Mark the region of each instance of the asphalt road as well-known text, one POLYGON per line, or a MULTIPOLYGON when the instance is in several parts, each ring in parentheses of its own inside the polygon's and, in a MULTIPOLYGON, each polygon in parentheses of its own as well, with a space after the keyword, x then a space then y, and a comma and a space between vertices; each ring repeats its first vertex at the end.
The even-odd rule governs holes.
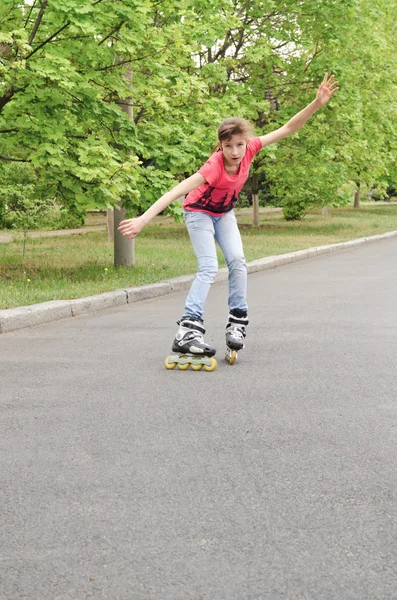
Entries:
POLYGON ((218 348, 219 365, 215 372, 168 371, 163 367, 183 306, 185 291, 85 317, 79 317, 0 335, 0 460, 0 598, 6 600, 290 600, 384 600, 397 598, 397 280, 396 266, 397 242, 395 238, 261 272, 249 277, 250 322, 246 348, 233 368, 222 360, 227 294, 226 284, 214 284, 206 309, 207 340, 218 348))

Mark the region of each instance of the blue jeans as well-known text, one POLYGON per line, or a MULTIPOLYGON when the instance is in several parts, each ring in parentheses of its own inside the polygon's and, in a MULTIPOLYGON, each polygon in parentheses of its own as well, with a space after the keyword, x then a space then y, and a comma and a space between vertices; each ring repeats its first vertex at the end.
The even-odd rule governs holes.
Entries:
POLYGON ((214 217, 202 212, 184 211, 184 218, 198 263, 198 270, 186 300, 185 309, 183 317, 202 319, 205 303, 210 288, 218 269, 218 264, 215 241, 218 243, 224 255, 229 271, 229 309, 247 310, 246 296, 247 286, 247 270, 240 233, 234 211, 230 211, 220 217, 214 217))

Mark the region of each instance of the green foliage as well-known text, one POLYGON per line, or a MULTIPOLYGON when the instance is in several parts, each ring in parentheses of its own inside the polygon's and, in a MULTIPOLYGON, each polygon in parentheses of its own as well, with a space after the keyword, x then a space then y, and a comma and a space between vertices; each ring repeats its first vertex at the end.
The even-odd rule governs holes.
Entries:
POLYGON ((36 229, 52 229, 75 228, 82 226, 85 219, 85 210, 79 212, 73 202, 65 203, 61 198, 56 198, 56 185, 50 186, 44 185, 30 163, 7 164, 1 171, 0 182, 1 195, 0 200, 0 227, 26 231, 36 229))
MULTIPOLYGON (((260 200, 282 203, 287 217, 302 217, 315 206, 343 205, 348 199, 347 184, 352 181, 384 189, 396 186, 397 58, 395 47, 397 6, 385 0, 344 0, 339 2, 282 0, 166 0, 130 0, 126 2, 93 2, 89 0, 56 0, 28 3, 5 0, 0 5, 0 186, 11 186, 20 164, 28 165, 31 173, 30 187, 18 190, 29 198, 52 198, 65 207, 65 213, 80 219, 86 209, 123 204, 128 215, 141 214, 154 200, 180 180, 196 171, 208 157, 216 142, 216 127, 221 120, 235 114, 252 120, 259 135, 279 127, 312 100, 326 69, 335 73, 342 88, 328 106, 313 117, 298 134, 259 154, 251 172, 261 180, 260 200), (127 105, 132 106, 132 119, 127 114, 127 105)), ((180 204, 176 203, 168 210, 180 216, 180 204)), ((0 201, 0 219, 4 219, 4 199, 0 201)))
POLYGON ((153 25, 154 13, 148 0, 134 0, 126 5, 119 3, 95 3, 79 0, 36 2, 31 6, 5 0, 0 8, 0 21, 4 25, 0 45, 0 77, 3 83, 0 101, 0 157, 7 162, 23 161, 32 165, 43 184, 56 188, 56 193, 66 201, 72 203, 79 209, 114 205, 122 198, 134 205, 138 200, 137 181, 139 177, 138 160, 135 147, 136 129, 133 121, 129 120, 120 103, 131 95, 130 86, 125 74, 125 62, 139 60, 143 54, 156 55, 169 41, 169 37, 153 25))
POLYGON ((35 191, 33 185, 27 190, 22 190, 19 186, 12 189, 5 187, 4 189, 6 193, 8 192, 9 199, 7 220, 7 224, 13 229, 26 233, 32 229, 37 229, 44 220, 49 217, 53 204, 49 199, 40 198, 36 198, 31 194, 35 191))
POLYGON ((35 187, 31 184, 24 186, 18 184, 11 186, 3 186, 3 192, 6 200, 5 223, 8 227, 24 233, 23 252, 23 258, 25 255, 27 232, 32 229, 37 229, 42 222, 48 218, 53 207, 53 200, 41 197, 35 197, 35 187))
POLYGON ((36 176, 31 166, 26 163, 18 163, 14 165, 6 165, 0 173, 1 205, 2 205, 0 226, 16 229, 24 231, 37 228, 54 205, 54 199, 50 199, 51 191, 42 186, 36 176))
POLYGON ((213 47, 204 46, 199 53, 200 65, 211 64, 211 74, 218 74, 212 87, 211 103, 215 103, 215 95, 224 117, 235 113, 249 118, 255 123, 258 133, 268 132, 282 125, 298 111, 314 99, 315 91, 325 71, 334 72, 342 88, 328 106, 310 120, 298 134, 259 154, 253 165, 252 174, 264 180, 283 206, 287 218, 301 218, 315 206, 344 205, 349 199, 349 181, 384 182, 386 173, 391 174, 396 163, 395 126, 397 119, 397 70, 395 44, 396 5, 385 0, 351 0, 335 3, 312 0, 303 3, 290 0, 257 2, 240 1, 228 3, 229 15, 222 20, 226 31, 213 47), (221 81, 222 68, 227 70, 227 83, 221 81))

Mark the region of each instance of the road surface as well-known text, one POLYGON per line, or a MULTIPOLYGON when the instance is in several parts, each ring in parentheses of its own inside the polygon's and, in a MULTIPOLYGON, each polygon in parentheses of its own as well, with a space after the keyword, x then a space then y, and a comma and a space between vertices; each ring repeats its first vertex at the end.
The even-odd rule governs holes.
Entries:
POLYGON ((260 272, 249 277, 249 327, 246 348, 233 368, 222 360, 224 330, 227 314, 227 284, 213 285, 206 309, 207 341, 218 348, 219 365, 215 372, 167 371, 162 365, 182 313, 185 291, 84 317, 79 317, 0 335, 0 449, 0 598, 6 600, 296 600, 385 600, 397 598, 397 283, 396 270, 397 238, 260 272))

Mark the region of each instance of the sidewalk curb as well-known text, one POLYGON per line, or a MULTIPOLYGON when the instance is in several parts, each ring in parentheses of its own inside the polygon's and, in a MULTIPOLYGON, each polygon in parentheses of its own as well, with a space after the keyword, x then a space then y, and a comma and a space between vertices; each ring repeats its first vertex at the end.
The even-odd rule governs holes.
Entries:
MULTIPOLYGON (((185 275, 154 284, 117 290, 79 299, 69 300, 51 301, 17 308, 0 310, 0 334, 6 333, 48 322, 81 315, 101 310, 117 307, 179 291, 189 288, 196 275, 185 275)), ((397 230, 371 236, 334 244, 316 247, 255 260, 247 264, 248 274, 273 268, 312 257, 348 249, 367 243, 375 242, 397 236, 397 230)), ((218 271, 214 283, 228 280, 228 268, 223 268, 218 271)))

